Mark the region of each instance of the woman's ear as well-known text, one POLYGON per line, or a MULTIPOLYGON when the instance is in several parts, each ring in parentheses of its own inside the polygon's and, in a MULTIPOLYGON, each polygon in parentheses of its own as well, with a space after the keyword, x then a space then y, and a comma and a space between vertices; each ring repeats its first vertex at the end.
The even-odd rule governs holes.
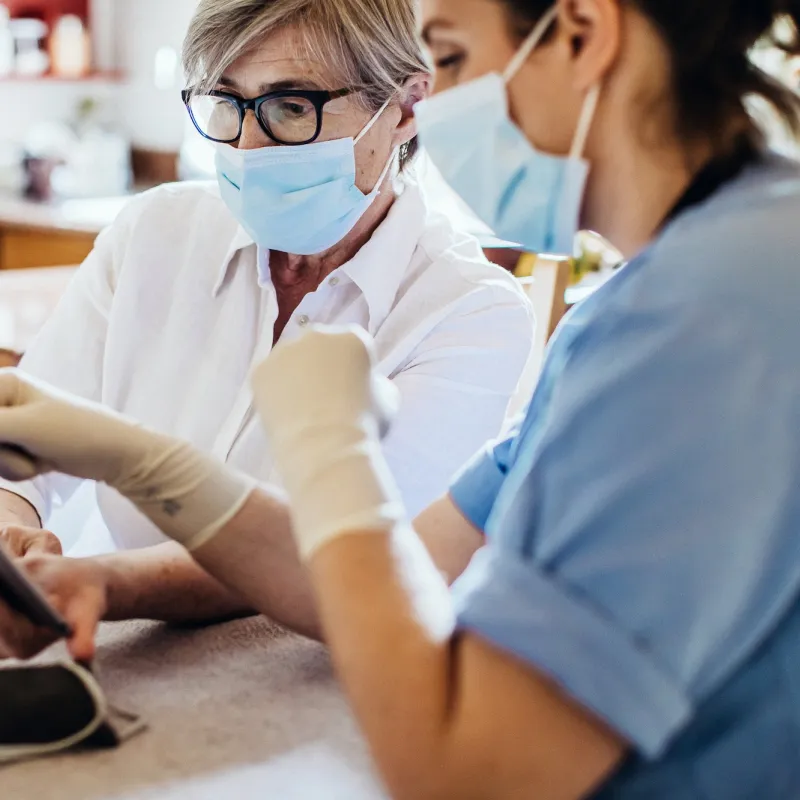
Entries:
POLYGON ((560 5, 559 24, 569 37, 574 61, 575 89, 586 92, 593 86, 603 81, 616 60, 619 52, 622 14, 618 0, 566 0, 560 5))
POLYGON ((398 102, 401 112, 401 117, 393 136, 393 146, 397 147, 411 141, 417 134, 416 124, 413 109, 416 104, 429 96, 433 85, 433 77, 429 74, 421 73, 408 79, 399 96, 398 102))

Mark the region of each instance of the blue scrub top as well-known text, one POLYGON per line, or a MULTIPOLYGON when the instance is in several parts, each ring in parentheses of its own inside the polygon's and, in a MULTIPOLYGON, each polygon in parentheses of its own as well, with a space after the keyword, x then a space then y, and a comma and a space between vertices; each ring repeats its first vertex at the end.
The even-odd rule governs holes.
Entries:
POLYGON ((709 199, 676 217, 649 248, 565 318, 550 346, 543 373, 524 420, 511 437, 486 449, 464 470, 451 489, 455 504, 489 539, 454 589, 461 626, 530 663, 630 742, 633 755, 597 798, 621 800, 787 800, 800 797, 800 165, 773 155, 762 156, 709 199))

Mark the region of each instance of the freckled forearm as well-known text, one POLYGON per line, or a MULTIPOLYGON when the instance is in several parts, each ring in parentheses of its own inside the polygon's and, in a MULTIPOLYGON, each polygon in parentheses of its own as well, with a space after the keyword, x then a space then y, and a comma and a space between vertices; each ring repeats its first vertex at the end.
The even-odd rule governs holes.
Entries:
POLYGON ((262 613, 290 629, 312 638, 320 638, 316 601, 307 570, 300 561, 291 532, 291 522, 288 510, 280 498, 264 489, 253 493, 242 509, 219 534, 190 554, 178 544, 170 543, 143 550, 105 556, 100 559, 106 569, 109 593, 107 620, 146 618, 178 623, 213 621, 255 612, 262 613))
POLYGON ((97 557, 96 561, 103 566, 106 575, 108 594, 107 620, 150 619, 174 623, 194 623, 218 621, 251 613, 251 607, 246 601, 224 587, 200 567, 181 546, 170 543, 151 548, 97 557))

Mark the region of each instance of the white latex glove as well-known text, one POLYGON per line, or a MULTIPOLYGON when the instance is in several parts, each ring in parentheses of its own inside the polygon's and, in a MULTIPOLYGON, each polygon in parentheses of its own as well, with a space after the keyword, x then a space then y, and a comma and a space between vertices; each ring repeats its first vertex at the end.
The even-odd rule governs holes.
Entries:
POLYGON ((389 530, 406 516, 402 501, 382 453, 380 440, 398 403, 397 391, 389 381, 373 372, 374 359, 371 339, 360 328, 312 327, 300 340, 278 346, 253 374, 253 386, 256 404, 270 439, 277 467, 291 503, 295 533, 302 558, 308 559, 328 541, 347 533, 389 530))
POLYGON ((128 498, 166 534, 193 550, 209 540, 241 507, 255 485, 253 480, 226 469, 222 464, 181 441, 150 431, 134 422, 101 406, 63 393, 15 370, 0 370, 0 475, 10 480, 26 480, 40 474, 55 471, 106 483, 128 498))

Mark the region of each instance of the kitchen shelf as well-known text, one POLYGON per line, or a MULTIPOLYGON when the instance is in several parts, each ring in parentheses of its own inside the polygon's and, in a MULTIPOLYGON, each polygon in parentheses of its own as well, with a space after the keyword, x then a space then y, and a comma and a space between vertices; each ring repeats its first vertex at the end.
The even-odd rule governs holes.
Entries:
POLYGON ((5 84, 86 84, 109 83, 122 83, 125 79, 123 73, 113 72, 95 72, 79 78, 60 77, 55 75, 31 76, 11 75, 0 78, 0 85, 5 84))
POLYGON ((8 8, 12 17, 36 17, 44 19, 49 25, 62 14, 75 14, 79 16, 85 21, 89 19, 89 0, 3 0, 3 4, 8 8))

